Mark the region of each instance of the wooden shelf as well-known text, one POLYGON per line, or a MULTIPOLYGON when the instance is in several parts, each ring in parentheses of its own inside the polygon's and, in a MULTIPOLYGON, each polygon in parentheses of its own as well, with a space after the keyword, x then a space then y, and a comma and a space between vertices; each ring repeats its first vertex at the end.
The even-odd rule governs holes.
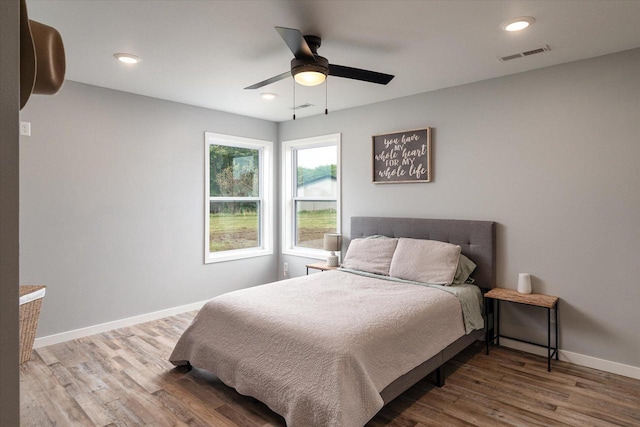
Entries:
POLYGON ((320 262, 316 263, 306 264, 307 271, 307 275, 308 273, 310 268, 322 271, 334 270, 339 268, 338 266, 332 267, 328 266, 326 262, 320 262))
POLYGON ((521 294, 515 290, 502 288, 494 288, 484 295, 487 299, 488 298, 513 302, 542 307, 551 308, 555 306, 559 299, 559 297, 533 293, 529 294, 521 294))

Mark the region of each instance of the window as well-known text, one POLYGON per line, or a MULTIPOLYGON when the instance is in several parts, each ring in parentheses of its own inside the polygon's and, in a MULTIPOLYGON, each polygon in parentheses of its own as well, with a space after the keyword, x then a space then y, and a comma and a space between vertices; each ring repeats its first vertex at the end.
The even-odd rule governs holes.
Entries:
POLYGON ((283 142, 282 149, 283 181, 283 253, 287 254, 323 258, 327 254, 322 250, 324 233, 336 233, 340 231, 340 134, 323 136, 283 142))
POLYGON ((271 212, 272 208, 271 161, 272 142, 205 132, 205 263, 265 255, 273 253, 271 212))

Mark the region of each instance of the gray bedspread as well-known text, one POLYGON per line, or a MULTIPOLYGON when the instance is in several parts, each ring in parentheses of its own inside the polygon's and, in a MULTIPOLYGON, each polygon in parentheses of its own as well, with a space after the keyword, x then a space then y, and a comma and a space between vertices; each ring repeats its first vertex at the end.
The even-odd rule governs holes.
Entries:
POLYGON ((378 279, 421 286, 434 287, 432 288, 451 293, 457 297, 461 305, 466 334, 470 333, 474 330, 479 330, 484 328, 484 319, 482 314, 483 306, 483 298, 482 291, 476 286, 472 284, 456 284, 447 286, 440 284, 435 284, 411 281, 389 276, 382 276, 362 271, 345 268, 339 268, 342 271, 378 279))
POLYGON ((242 394, 255 397, 283 416, 289 427, 362 427, 384 404, 379 392, 396 379, 416 367, 465 334, 461 303, 452 293, 431 287, 371 278, 342 271, 329 271, 232 292, 215 298, 205 305, 179 340, 170 358, 175 365, 189 364, 208 370, 242 394))

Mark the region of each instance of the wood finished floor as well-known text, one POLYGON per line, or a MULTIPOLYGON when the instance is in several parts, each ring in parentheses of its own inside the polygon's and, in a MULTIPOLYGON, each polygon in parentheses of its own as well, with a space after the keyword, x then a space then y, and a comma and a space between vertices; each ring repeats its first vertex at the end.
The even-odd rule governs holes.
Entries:
MULTIPOLYGON (((180 334, 191 322, 194 312, 34 350, 32 360, 21 367, 21 426, 219 426, 224 427, 285 426, 284 420, 261 403, 239 394, 205 371, 195 369, 189 372, 173 366, 166 360, 180 334)), ((435 387, 429 377, 416 385, 384 408, 366 425, 370 427, 387 426, 412 427, 435 426, 535 426, 569 425, 576 426, 640 426, 640 381, 554 360, 553 371, 547 372, 545 358, 503 348, 492 349, 490 357, 485 355, 481 344, 477 343, 445 365, 446 383, 442 388, 435 387)))

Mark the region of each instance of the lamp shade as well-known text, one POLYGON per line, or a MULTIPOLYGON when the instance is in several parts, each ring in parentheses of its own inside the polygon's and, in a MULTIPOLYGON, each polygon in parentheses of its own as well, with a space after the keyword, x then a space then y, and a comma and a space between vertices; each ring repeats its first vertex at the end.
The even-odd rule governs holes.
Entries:
POLYGON ((326 251, 340 251, 342 244, 342 234, 324 234, 324 242, 323 249, 326 251))
POLYGON ((332 252, 327 259, 327 266, 332 267, 338 267, 338 257, 335 253, 335 251, 340 251, 342 244, 342 234, 324 234, 324 239, 323 250, 332 252))

